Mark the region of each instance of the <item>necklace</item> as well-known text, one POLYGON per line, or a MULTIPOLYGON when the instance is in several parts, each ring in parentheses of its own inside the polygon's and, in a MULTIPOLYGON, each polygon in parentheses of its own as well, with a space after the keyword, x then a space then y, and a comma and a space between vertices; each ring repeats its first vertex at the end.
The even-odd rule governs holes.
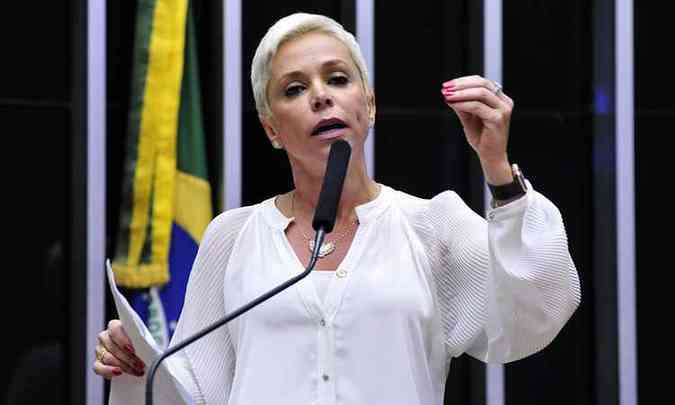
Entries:
MULTIPOLYGON (((358 224, 358 220, 355 220, 336 238, 331 241, 324 240, 319 250, 318 257, 323 258, 335 251, 337 242, 344 238, 349 232, 353 228, 358 224)), ((314 252, 315 243, 314 239, 306 235, 298 223, 298 228, 304 238, 308 243, 308 248, 310 252, 314 252)), ((294 208, 295 193, 293 190, 291 200, 291 214, 295 219, 294 208)))

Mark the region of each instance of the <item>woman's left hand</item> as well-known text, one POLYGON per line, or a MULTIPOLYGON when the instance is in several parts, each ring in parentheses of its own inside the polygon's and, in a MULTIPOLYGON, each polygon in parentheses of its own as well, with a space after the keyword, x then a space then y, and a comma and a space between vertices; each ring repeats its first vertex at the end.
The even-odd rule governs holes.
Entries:
POLYGON ((465 76, 443 83, 442 92, 446 104, 456 112, 462 124, 468 142, 478 155, 488 183, 496 185, 510 183, 512 178, 507 155, 507 147, 511 114, 513 109, 513 100, 501 91, 501 87, 497 84, 480 76, 465 76))

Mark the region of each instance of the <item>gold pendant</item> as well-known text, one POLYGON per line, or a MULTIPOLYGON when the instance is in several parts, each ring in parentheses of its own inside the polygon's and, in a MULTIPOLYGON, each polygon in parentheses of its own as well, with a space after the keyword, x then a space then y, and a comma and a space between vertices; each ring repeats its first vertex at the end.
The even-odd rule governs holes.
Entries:
MULTIPOLYGON (((319 250, 318 257, 322 258, 330 254, 334 251, 336 247, 334 243, 328 241, 324 241, 321 246, 319 250)), ((310 252, 313 252, 315 244, 314 240, 309 240, 309 244, 308 245, 310 252)))

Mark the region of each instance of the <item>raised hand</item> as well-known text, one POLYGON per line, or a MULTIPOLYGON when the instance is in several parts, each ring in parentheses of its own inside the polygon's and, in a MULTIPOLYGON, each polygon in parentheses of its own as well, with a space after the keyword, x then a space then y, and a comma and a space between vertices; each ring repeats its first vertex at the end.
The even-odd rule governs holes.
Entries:
POLYGON ((488 182, 495 185, 510 183, 513 179, 508 161, 507 148, 511 115, 514 105, 513 100, 504 93, 500 85, 483 77, 475 75, 457 78, 443 83, 441 91, 447 105, 455 111, 461 121, 467 141, 475 151, 479 158, 488 182))

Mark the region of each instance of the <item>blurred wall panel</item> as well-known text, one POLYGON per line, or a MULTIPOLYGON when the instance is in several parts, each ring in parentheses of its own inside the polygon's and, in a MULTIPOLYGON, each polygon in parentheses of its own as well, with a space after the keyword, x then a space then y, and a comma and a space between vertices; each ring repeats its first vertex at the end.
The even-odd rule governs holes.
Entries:
POLYGON ((509 145, 510 161, 519 163, 534 187, 557 205, 565 221, 571 253, 580 274, 582 290, 582 305, 552 344, 539 353, 505 366, 506 404, 593 404, 593 365, 592 234, 593 228, 592 207, 593 81, 592 26, 592 8, 584 1, 552 2, 525 0, 517 2, 505 2, 503 9, 504 44, 503 74, 505 91, 515 102, 509 145))
POLYGON ((667 146, 673 134, 673 123, 675 119, 675 82, 672 77, 675 70, 675 59, 666 55, 672 48, 672 18, 675 12, 675 4, 671 2, 635 2, 634 17, 635 40, 635 110, 636 240, 636 269, 638 388, 639 402, 644 404, 657 403, 672 395, 672 388, 669 384, 669 366, 664 364, 663 347, 669 347, 670 335, 664 328, 672 317, 669 310, 674 305, 670 301, 673 280, 668 252, 672 249, 673 238, 670 232, 670 185, 672 181, 672 169, 668 166, 673 160, 672 150, 667 146))
POLYGON ((72 2, 34 3, 26 2, 4 2, 0 8, 4 19, 0 30, 3 35, 2 53, 3 59, 0 92, 0 120, 4 142, 4 248, 4 288, 0 304, 5 309, 3 320, 14 331, 3 336, 7 346, 4 363, 0 374, 0 400, 9 403, 26 403, 30 398, 55 403, 66 403, 69 381, 66 348, 68 344, 68 283, 70 191, 71 132, 73 128, 71 117, 71 96, 73 56, 72 23, 72 2), (48 399, 40 398, 39 393, 49 394, 48 399))

